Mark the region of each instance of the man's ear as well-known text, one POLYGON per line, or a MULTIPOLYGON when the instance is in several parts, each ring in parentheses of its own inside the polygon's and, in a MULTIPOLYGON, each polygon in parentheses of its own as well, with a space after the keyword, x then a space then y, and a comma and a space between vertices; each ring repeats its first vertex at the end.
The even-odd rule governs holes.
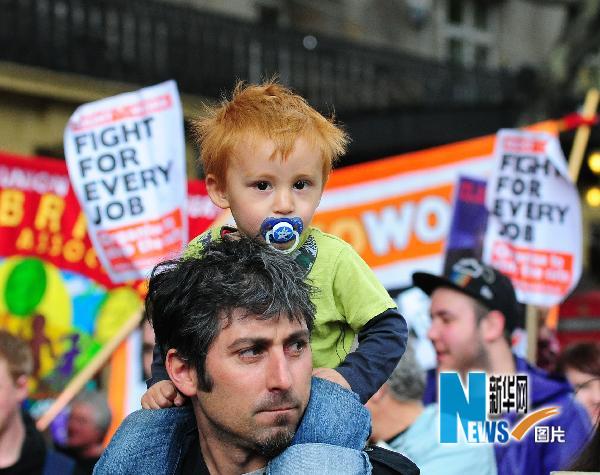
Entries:
POLYGON ((21 402, 28 398, 28 377, 25 375, 21 375, 16 378, 14 385, 17 396, 17 399, 21 402))
POLYGON ((212 202, 217 206, 223 209, 226 209, 230 207, 229 202, 225 188, 224 183, 221 183, 214 174, 208 174, 205 179, 205 182, 208 194, 212 202))
POLYGON ((500 311, 496 310, 491 310, 483 319, 481 322, 482 335, 485 341, 489 342, 493 342, 504 337, 505 317, 500 311))
POLYGON ((387 383, 384 383, 377 392, 372 395, 368 402, 372 404, 376 404, 380 402, 387 395, 389 390, 388 391, 387 383))
POLYGON ((170 349, 167 353, 165 361, 165 366, 169 377, 180 393, 188 397, 196 396, 197 386, 197 376, 196 369, 180 357, 175 349, 170 349))

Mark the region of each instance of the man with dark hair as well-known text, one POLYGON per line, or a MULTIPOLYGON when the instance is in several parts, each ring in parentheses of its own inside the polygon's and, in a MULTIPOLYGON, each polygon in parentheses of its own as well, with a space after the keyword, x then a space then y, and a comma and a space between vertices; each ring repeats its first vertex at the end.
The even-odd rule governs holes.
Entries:
MULTIPOLYGON (((494 446, 499 475, 521 473, 531 475, 546 475, 552 471, 567 467, 572 458, 589 437, 590 425, 584 409, 574 399, 572 389, 565 379, 552 377, 545 372, 513 354, 511 350, 510 335, 522 320, 520 316, 521 310, 511 281, 497 270, 473 258, 463 258, 454 264, 447 275, 441 276, 421 272, 413 274, 413 283, 431 297, 431 314, 432 322, 428 334, 435 348, 438 367, 428 373, 427 386, 423 400, 426 404, 437 400, 437 373, 441 371, 455 371, 461 374, 464 382, 469 371, 484 371, 489 375, 506 375, 523 374, 528 376, 529 398, 529 410, 534 411, 546 407, 558 407, 560 413, 543 423, 564 430, 564 442, 535 443, 534 430, 529 431, 520 441, 515 440, 494 446)), ((517 421, 517 414, 511 413, 507 416, 512 427, 517 421)))
POLYGON ((28 379, 33 371, 33 357, 30 349, 25 342, 8 332, 0 330, 0 474, 25 475, 61 475, 74 473, 75 462, 63 455, 50 450, 46 446, 42 435, 36 430, 34 422, 21 408, 22 403, 26 399, 28 391, 28 379))
MULTIPOLYGON (((206 474, 277 473, 368 473, 371 468, 368 452, 363 451, 369 429, 369 415, 355 394, 332 382, 311 377, 312 363, 309 343, 314 317, 311 295, 315 290, 304 282, 304 274, 293 259, 257 240, 242 238, 216 240, 206 247, 200 257, 166 262, 157 266, 150 279, 146 305, 147 314, 153 325, 169 377, 180 393, 190 399, 191 407, 138 411, 127 418, 117 432, 95 469, 95 474, 146 473, 206 474)), ((401 473, 418 473, 418 469, 403 458, 390 459, 392 468, 398 463, 410 470, 401 473)))

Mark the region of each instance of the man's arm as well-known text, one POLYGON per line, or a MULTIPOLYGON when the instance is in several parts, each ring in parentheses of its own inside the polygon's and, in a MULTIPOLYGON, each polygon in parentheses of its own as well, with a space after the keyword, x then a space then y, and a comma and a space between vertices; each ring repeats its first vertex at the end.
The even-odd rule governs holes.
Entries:
POLYGON ((408 336, 407 324, 405 320, 396 309, 389 309, 369 321, 358 334, 358 348, 353 352, 347 355, 345 359, 336 369, 346 380, 350 385, 353 391, 359 394, 360 400, 364 403, 385 383, 404 353, 408 336))

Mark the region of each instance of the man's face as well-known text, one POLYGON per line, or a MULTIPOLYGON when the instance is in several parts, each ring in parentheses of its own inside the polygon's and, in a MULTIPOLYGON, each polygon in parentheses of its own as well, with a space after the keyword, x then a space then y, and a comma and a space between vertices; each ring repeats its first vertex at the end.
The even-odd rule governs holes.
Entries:
POLYGON ((485 369, 487 358, 474 309, 474 301, 470 297, 449 288, 440 287, 431 294, 431 315, 432 321, 428 336, 432 342, 436 352, 438 371, 457 371, 462 374, 475 369, 485 369))
POLYGON ((290 322, 286 315, 264 321, 251 316, 243 318, 244 312, 236 310, 230 325, 224 328, 210 347, 206 360, 206 371, 213 383, 211 391, 206 393, 198 389, 195 410, 200 432, 208 437, 214 436, 235 446, 271 457, 289 445, 309 400, 312 363, 308 331, 305 323, 290 322))
MULTIPOLYGON (((242 234, 253 237, 259 237, 261 225, 267 217, 285 218, 300 217, 306 230, 310 224, 323 192, 323 160, 320 150, 301 137, 296 140, 290 154, 283 161, 272 140, 257 139, 253 142, 243 141, 235 147, 227 169, 225 184, 220 183, 219 187, 224 189, 224 201, 215 203, 222 207, 229 207, 239 230, 242 234)), ((289 247, 293 242, 277 247, 289 247)))
POLYGON ((0 434, 4 433, 5 430, 9 429, 11 425, 17 417, 20 417, 20 410, 21 404, 27 395, 27 386, 26 377, 22 376, 15 382, 8 369, 8 366, 5 360, 0 359, 0 434))
POLYGON ((102 442, 103 435, 98 427, 94 416, 95 412, 93 406, 86 403, 80 402, 73 404, 68 420, 67 431, 67 446, 75 448, 86 448, 102 442))

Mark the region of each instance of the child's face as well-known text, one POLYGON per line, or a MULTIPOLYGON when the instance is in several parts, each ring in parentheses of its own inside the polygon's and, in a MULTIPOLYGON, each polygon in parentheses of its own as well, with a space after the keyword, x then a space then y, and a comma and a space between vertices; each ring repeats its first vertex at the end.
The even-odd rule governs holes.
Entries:
MULTIPOLYGON (((215 177, 209 174, 206 180, 209 193, 213 202, 222 208, 230 208, 239 231, 248 236, 259 236, 262 222, 266 217, 301 217, 305 230, 309 226, 322 195, 323 181, 322 171, 323 165, 321 151, 311 145, 302 137, 296 139, 293 150, 283 162, 279 153, 274 156, 275 146, 271 140, 259 139, 252 143, 242 142, 236 147, 228 165, 225 184, 218 183, 215 177)), ((294 243, 278 246, 286 248, 294 243)))

